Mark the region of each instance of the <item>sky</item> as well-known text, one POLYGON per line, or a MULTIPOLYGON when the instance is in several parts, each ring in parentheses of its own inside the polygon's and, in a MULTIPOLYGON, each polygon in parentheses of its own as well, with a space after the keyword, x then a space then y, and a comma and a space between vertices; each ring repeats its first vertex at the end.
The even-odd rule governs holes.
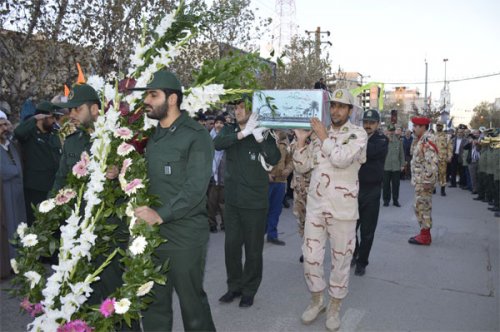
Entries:
MULTIPOLYGON (((363 81, 392 82, 423 82, 425 78, 425 58, 428 63, 428 81, 444 80, 444 58, 448 58, 447 67, 447 80, 500 72, 500 0, 477 0, 473 1, 457 0, 426 0, 412 1, 380 0, 376 1, 364 0, 349 1, 331 0, 295 0, 296 12, 295 16, 299 34, 304 34, 304 30, 315 30, 319 25, 322 31, 330 31, 331 35, 322 40, 328 40, 334 45, 330 46, 324 45, 323 49, 329 51, 334 71, 340 66, 344 71, 358 72, 366 76, 371 76, 363 81)), ((493 77, 454 83, 450 83, 452 110, 452 116, 465 121, 472 116, 472 108, 483 101, 494 102, 496 98, 500 98, 500 75, 493 77)), ((252 5, 259 8, 259 15, 272 16, 276 1, 252 0, 252 5)), ((439 98, 443 83, 428 84, 428 89, 434 100, 439 98)), ((423 96, 424 85, 406 84, 410 88, 418 87, 423 96)), ((394 87, 394 85, 386 85, 386 90, 394 87)))

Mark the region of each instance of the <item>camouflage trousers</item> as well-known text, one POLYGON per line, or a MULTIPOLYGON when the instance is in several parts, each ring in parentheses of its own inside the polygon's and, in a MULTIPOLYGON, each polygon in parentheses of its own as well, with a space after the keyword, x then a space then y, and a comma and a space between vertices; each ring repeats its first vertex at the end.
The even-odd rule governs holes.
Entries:
POLYGON ((294 188, 293 203, 293 215, 297 218, 298 230, 299 235, 302 237, 304 236, 304 228, 306 217, 307 190, 307 188, 296 187, 294 188))
POLYGON ((447 183, 447 160, 445 159, 440 159, 438 163, 438 174, 439 184, 441 187, 445 187, 447 183))
POLYGON ((356 220, 348 221, 343 221, 335 220, 330 213, 324 212, 321 217, 308 215, 305 223, 304 238, 302 249, 304 260, 303 264, 305 280, 310 292, 322 292, 327 286, 324 276, 324 261, 326 242, 329 239, 331 250, 331 265, 328 291, 330 296, 335 298, 342 299, 347 295, 350 272, 350 265, 355 247, 356 241, 356 220))
POLYGON ((433 188, 429 189, 424 188, 423 184, 415 184, 415 200, 414 209, 417 220, 421 228, 428 229, 432 228, 432 219, 431 215, 432 209, 432 200, 433 188))

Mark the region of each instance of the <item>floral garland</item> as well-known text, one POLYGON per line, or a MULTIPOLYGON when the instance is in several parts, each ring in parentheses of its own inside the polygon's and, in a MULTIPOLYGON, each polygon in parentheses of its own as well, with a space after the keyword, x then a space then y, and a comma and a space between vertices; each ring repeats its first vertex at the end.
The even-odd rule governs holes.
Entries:
MULTIPOLYGON (((102 111, 94 125, 90 155, 85 151, 68 176, 67 186, 59 191, 56 196, 41 203, 35 212, 36 220, 32 228, 21 222, 12 243, 18 247, 18 257, 10 262, 15 273, 13 294, 25 297, 21 305, 35 320, 27 326, 30 331, 75 331, 112 330, 116 324, 124 321, 130 326, 132 320, 140 319, 140 311, 145 309, 151 300, 147 298, 154 283, 165 284, 167 265, 155 265, 153 261, 154 250, 165 241, 159 234, 157 226, 151 226, 137 221, 134 215, 134 208, 142 205, 155 206, 155 198, 147 195, 146 161, 139 151, 150 131, 158 122, 143 115, 140 92, 133 92, 122 97, 117 86, 113 87, 97 77, 90 77, 88 83, 103 94, 103 99, 112 101, 106 112, 102 111), (121 254, 125 270, 122 276, 123 285, 96 307, 86 303, 93 291, 91 284, 99 279, 99 275, 117 254, 121 254), (120 218, 128 223, 129 246, 126 250, 109 244, 118 226, 108 223, 108 218, 113 216, 120 218), (53 273, 45 280, 45 267, 39 262, 39 258, 52 256, 59 247, 59 264, 52 266, 53 273), (105 175, 109 165, 120 165, 118 181, 107 180, 105 175), (99 256, 106 257, 107 252, 107 259, 99 266, 95 268, 95 258, 99 256), (60 243, 52 236, 59 227, 61 232, 60 243), (65 220, 64 225, 60 226, 60 220, 65 220)), ((182 4, 175 15, 166 15, 148 36, 144 33, 140 44, 135 45, 135 52, 131 58, 132 69, 129 73, 141 87, 145 85, 153 73, 169 64, 178 53, 180 48, 192 37, 193 23, 185 19, 174 19, 183 15, 182 4)), ((181 107, 192 114, 220 101, 220 95, 237 95, 247 91, 235 89, 225 90, 222 84, 203 84, 183 92, 187 95, 181 107)))

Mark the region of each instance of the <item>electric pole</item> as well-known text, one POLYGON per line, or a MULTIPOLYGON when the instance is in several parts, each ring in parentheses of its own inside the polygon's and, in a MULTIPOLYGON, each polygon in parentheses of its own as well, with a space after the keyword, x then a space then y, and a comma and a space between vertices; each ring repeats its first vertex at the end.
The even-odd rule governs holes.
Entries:
POLYGON ((316 56, 319 63, 321 51, 321 44, 327 44, 331 46, 333 44, 329 41, 322 41, 321 39, 321 35, 326 34, 329 38, 330 34, 330 31, 321 31, 321 27, 316 27, 318 28, 314 31, 310 31, 306 30, 305 33, 309 35, 313 33, 315 34, 315 46, 316 56))
POLYGON ((424 108, 424 115, 426 115, 427 116, 429 111, 428 108, 428 100, 427 91, 428 73, 428 63, 426 59, 425 60, 425 91, 424 108))

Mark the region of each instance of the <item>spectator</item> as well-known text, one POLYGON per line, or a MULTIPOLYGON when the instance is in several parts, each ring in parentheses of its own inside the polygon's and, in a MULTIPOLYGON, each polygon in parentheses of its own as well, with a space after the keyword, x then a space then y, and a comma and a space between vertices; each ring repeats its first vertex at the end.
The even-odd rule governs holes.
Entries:
POLYGON ((404 168, 405 163, 403 145, 399 136, 395 133, 396 129, 391 123, 388 127, 388 140, 389 138, 388 152, 386 158, 384 167, 383 190, 383 196, 384 206, 388 206, 391 199, 391 191, 392 193, 392 197, 393 205, 400 208, 399 199, 400 173, 404 168))
POLYGON ((283 201, 286 191, 287 179, 293 168, 292 157, 288 150, 288 146, 289 144, 286 132, 282 131, 277 131, 278 138, 277 143, 281 157, 278 163, 269 173, 269 208, 267 216, 267 225, 266 229, 267 237, 267 242, 277 245, 285 245, 284 241, 278 239, 278 233, 277 228, 283 205, 283 201))
POLYGON ((411 170, 410 166, 412 154, 411 156, 411 148, 413 141, 413 136, 411 130, 406 130, 405 135, 403 138, 403 145, 405 160, 404 177, 402 178, 407 179, 411 179, 411 174, 410 170, 411 170))
POLYGON ((324 83, 324 79, 322 78, 320 78, 318 82, 315 83, 314 88, 315 89, 320 89, 327 90, 327 86, 324 83))
POLYGON ((465 171, 462 158, 464 146, 466 145, 466 139, 464 136, 464 132, 467 127, 461 123, 458 128, 456 137, 452 139, 453 149, 453 156, 451 162, 451 187, 457 187, 457 182, 456 178, 459 174, 459 184, 460 188, 466 187, 466 178, 465 171))
MULTIPOLYGON (((225 228, 224 223, 224 179, 225 163, 226 163, 224 150, 217 151, 216 149, 214 156, 212 167, 212 175, 208 190, 208 212, 210 232, 215 233, 217 232, 217 222, 216 218, 218 212, 221 219, 220 229, 222 232, 225 228)), ((210 134, 213 140, 220 133, 225 124, 225 119, 222 115, 215 118, 214 128, 211 130, 210 134)))
POLYGON ((1 198, 0 205, 0 228, 1 232, 0 239, 1 246, 0 263, 0 277, 3 278, 10 276, 10 267, 9 260, 16 256, 14 247, 7 240, 12 239, 19 223, 26 221, 26 214, 23 191, 23 178, 21 160, 19 149, 11 138, 11 124, 4 112, 0 111, 0 166, 1 184, 0 192, 1 198))

